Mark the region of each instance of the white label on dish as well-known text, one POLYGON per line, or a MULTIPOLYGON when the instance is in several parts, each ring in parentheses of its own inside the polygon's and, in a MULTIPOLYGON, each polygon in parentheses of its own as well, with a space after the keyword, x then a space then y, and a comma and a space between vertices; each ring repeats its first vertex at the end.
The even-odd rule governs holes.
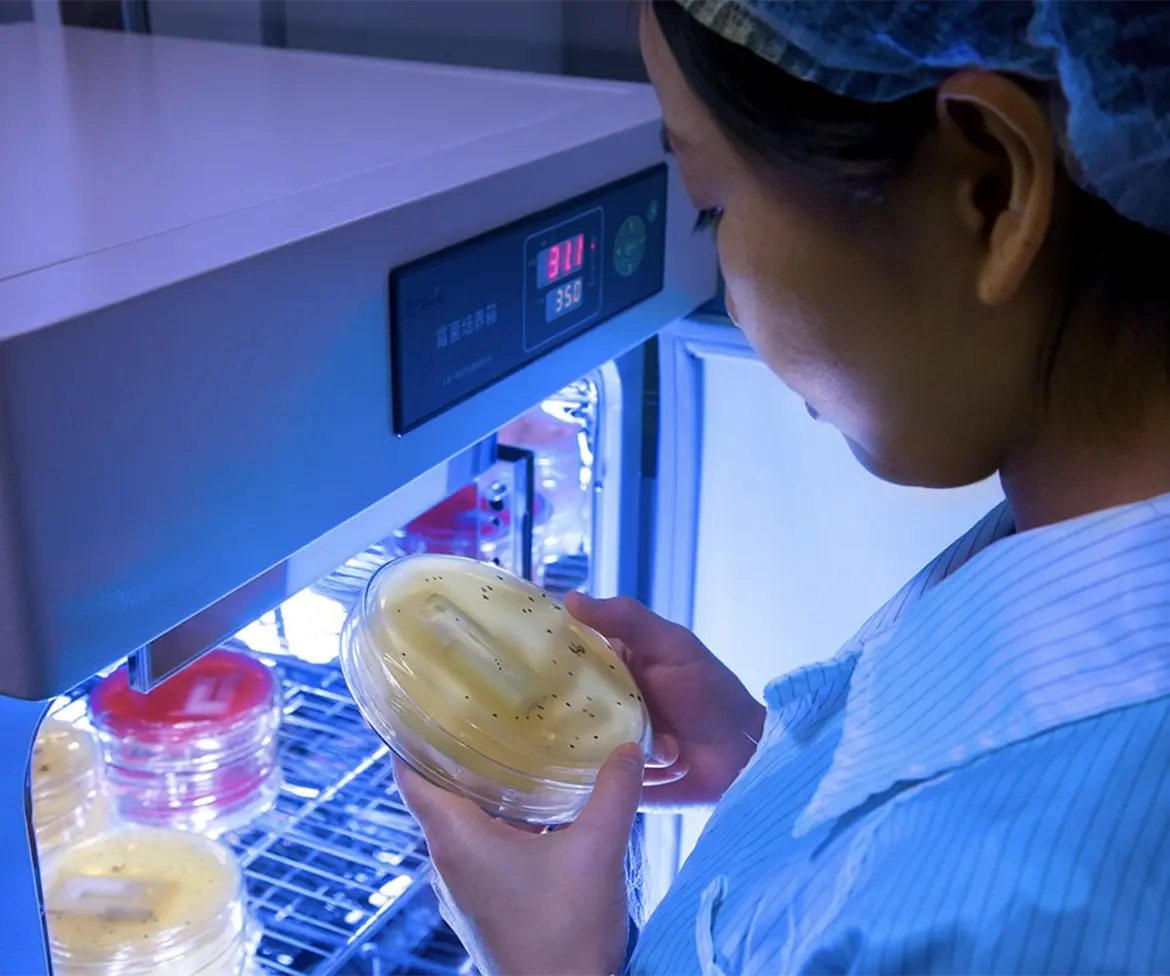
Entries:
POLYGON ((430 628, 437 641, 467 667, 471 668, 496 694, 507 709, 524 712, 536 681, 536 675, 526 666, 515 660, 515 656, 505 657, 489 645, 490 639, 484 631, 466 612, 450 604, 443 597, 431 596, 418 611, 420 617, 430 628))
POLYGON ((235 675, 226 675, 221 677, 200 677, 192 685, 183 708, 184 713, 190 715, 216 717, 226 714, 230 709, 239 682, 235 675))
POLYGON ((67 878, 53 890, 46 904, 47 911, 68 914, 95 915, 113 921, 145 921, 151 918, 166 885, 156 882, 129 880, 104 876, 75 875, 67 878))

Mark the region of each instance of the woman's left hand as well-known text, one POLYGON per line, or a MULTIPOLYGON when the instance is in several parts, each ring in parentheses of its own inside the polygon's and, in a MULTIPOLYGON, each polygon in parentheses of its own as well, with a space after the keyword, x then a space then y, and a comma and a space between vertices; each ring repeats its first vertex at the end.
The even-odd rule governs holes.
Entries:
POLYGON ((542 834, 490 817, 473 802, 436 787, 395 759, 399 790, 423 828, 438 879, 437 887, 445 918, 463 942, 481 972, 522 976, 611 976, 621 969, 626 949, 628 925, 625 856, 642 789, 644 758, 636 745, 626 745, 613 754, 602 768, 589 801, 572 825, 542 834))

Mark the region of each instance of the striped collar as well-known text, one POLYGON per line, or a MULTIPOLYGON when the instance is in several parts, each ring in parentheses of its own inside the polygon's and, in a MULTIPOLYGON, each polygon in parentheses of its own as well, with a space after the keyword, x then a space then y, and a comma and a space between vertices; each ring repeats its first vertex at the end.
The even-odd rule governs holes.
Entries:
MULTIPOLYGON (((996 509, 926 568, 861 630, 831 664, 818 668, 820 685, 834 672, 849 685, 841 737, 830 768, 795 826, 798 835, 840 816, 899 782, 927 780, 987 753, 1078 720, 1170 694, 1170 495, 1014 535, 1007 504, 996 509)), ((811 691, 808 671, 775 682, 767 692, 773 710, 811 691)), ((825 703, 837 696, 817 695, 825 703)))

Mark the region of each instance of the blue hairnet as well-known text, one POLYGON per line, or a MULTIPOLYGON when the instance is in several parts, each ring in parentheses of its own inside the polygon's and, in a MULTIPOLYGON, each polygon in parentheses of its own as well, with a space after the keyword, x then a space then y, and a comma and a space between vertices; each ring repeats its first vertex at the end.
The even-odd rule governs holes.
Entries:
POLYGON ((956 70, 979 67, 1058 84, 1063 100, 1054 125, 1070 177, 1129 219, 1170 234, 1170 3, 1121 0, 817 0, 677 0, 696 19, 726 39, 743 46, 794 75, 837 94, 862 101, 888 102, 941 85, 956 70))

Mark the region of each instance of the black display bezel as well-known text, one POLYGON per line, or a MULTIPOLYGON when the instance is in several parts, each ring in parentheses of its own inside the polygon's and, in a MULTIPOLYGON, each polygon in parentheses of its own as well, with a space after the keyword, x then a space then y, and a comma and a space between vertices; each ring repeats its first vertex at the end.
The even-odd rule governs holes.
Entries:
MULTIPOLYGON (((576 331, 569 329, 566 333, 525 353, 515 365, 503 370, 466 392, 453 397, 434 409, 408 420, 404 418, 403 375, 410 365, 404 358, 403 323, 397 315, 400 279, 418 268, 449 259, 499 237, 505 237, 532 227, 524 236, 528 238, 542 232, 542 225, 552 226, 571 219, 588 206, 602 204, 605 198, 630 186, 667 173, 666 163, 659 163, 623 178, 600 186, 537 212, 496 227, 453 245, 438 250, 394 268, 388 273, 388 309, 392 428, 399 436, 408 433, 461 404, 636 304, 660 293, 663 287, 663 275, 656 281, 653 288, 641 297, 609 309, 601 308, 596 316, 576 331)), ((667 216, 667 199, 664 191, 660 218, 664 235, 667 216)), ((603 237, 601 262, 604 270, 611 252, 603 237)), ((527 283, 521 279, 518 283, 523 293, 527 283)))

